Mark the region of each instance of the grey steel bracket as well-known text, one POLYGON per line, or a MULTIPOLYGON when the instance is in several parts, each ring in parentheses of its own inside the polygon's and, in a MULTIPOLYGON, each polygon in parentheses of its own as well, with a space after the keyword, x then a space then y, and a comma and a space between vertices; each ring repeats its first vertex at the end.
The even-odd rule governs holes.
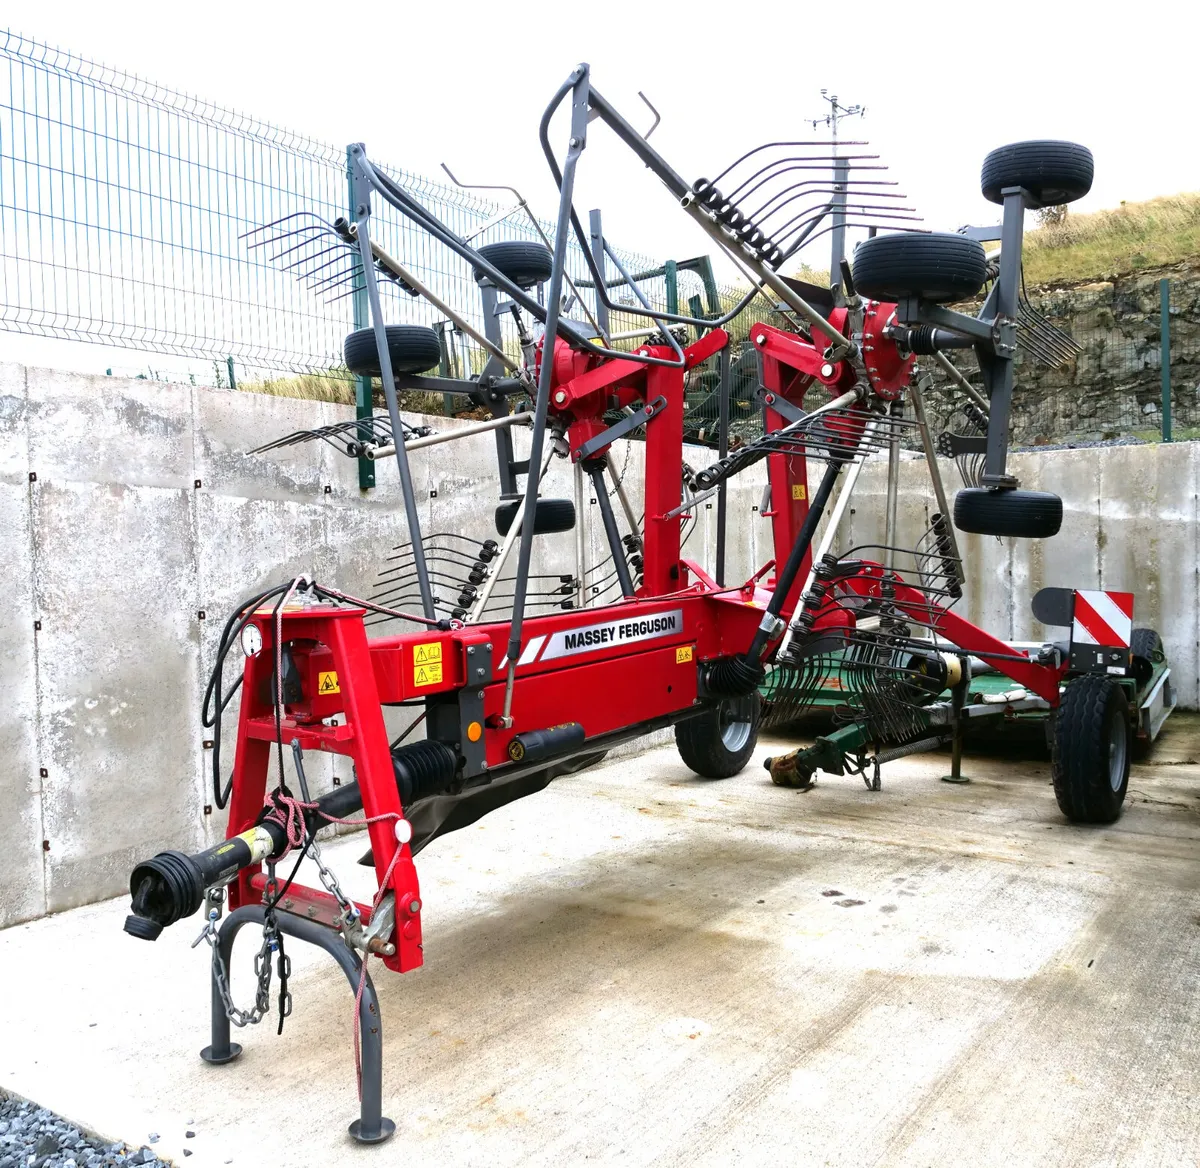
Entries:
POLYGON ((948 432, 943 432, 938 436, 937 443, 938 453, 949 458, 956 458, 967 455, 986 454, 987 444, 986 436, 963 436, 948 432))
POLYGON ((624 437, 657 416, 666 408, 667 402, 665 397, 660 395, 655 399, 582 444, 571 453, 574 460, 581 461, 591 458, 616 440, 624 437))
POLYGON ((997 242, 1001 240, 1002 227, 999 225, 984 227, 964 226, 959 228, 957 233, 974 240, 981 242, 997 242))
POLYGON ((805 411, 799 408, 789 401, 770 391, 760 383, 754 391, 754 397, 763 405, 772 409, 790 423, 795 423, 807 416, 805 411))
MULTIPOLYGON (((345 942, 340 935, 327 927, 282 911, 275 918, 278 932, 314 945, 330 954, 345 973, 352 991, 356 992, 361 978, 364 984, 359 1010, 362 1070, 360 1116, 349 1125, 350 1134, 358 1143, 382 1143, 395 1133, 395 1123, 382 1115, 382 1023, 377 995, 369 974, 363 978, 361 959, 345 942)), ((219 986, 214 975, 212 982, 211 1044, 201 1052, 201 1058, 214 1066, 233 1062, 242 1052, 241 1045, 230 1041, 230 1025, 219 986)), ((218 937, 218 954, 228 970, 236 935, 247 924, 263 925, 266 911, 264 905, 245 905, 230 913, 221 926, 218 937)))

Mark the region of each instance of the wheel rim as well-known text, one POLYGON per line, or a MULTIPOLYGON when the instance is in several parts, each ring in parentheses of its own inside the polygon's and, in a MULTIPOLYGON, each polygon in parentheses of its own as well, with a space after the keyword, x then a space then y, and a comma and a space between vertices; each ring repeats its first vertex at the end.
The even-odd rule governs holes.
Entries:
POLYGON ((745 715, 739 721, 739 711, 734 703, 725 702, 720 706, 721 741, 726 750, 734 754, 744 749, 750 737, 751 723, 745 715))
POLYGON ((1118 794, 1124 781, 1127 744, 1127 730, 1124 719, 1119 710, 1114 710, 1109 723, 1109 780, 1112 791, 1118 794))

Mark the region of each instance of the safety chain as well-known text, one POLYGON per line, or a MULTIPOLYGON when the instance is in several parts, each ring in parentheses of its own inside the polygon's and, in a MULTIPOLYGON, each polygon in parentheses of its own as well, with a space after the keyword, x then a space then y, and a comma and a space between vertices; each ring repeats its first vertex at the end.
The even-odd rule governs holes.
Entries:
POLYGON ((269 1011, 269 1003, 274 926, 264 923, 262 946, 254 961, 254 969, 258 982, 254 1009, 247 1011, 239 1010, 232 998, 225 963, 220 954, 218 929, 216 923, 220 916, 219 905, 224 902, 225 894, 223 888, 210 893, 210 908, 205 926, 190 947, 194 948, 206 940, 211 949, 213 977, 229 1020, 239 1027, 258 1024, 269 1011))
POLYGON ((225 899, 224 888, 210 892, 210 908, 204 929, 192 944, 193 949, 205 940, 211 948, 212 972, 227 1018, 238 1028, 259 1024, 270 1011, 270 995, 273 967, 273 955, 278 954, 274 964, 280 979, 279 1002, 279 1034, 282 1030, 284 1020, 292 1014, 292 997, 288 988, 291 972, 291 959, 284 951, 282 935, 277 930, 273 912, 269 912, 264 920, 261 947, 254 960, 254 971, 257 982, 254 1008, 242 1011, 233 1001, 226 965, 220 952, 217 922, 221 916, 219 906, 225 899))
POLYGON ((318 844, 315 837, 310 840, 309 853, 315 864, 323 887, 333 896, 341 910, 341 918, 347 926, 358 919, 360 914, 357 906, 346 897, 334 873, 323 861, 318 844))

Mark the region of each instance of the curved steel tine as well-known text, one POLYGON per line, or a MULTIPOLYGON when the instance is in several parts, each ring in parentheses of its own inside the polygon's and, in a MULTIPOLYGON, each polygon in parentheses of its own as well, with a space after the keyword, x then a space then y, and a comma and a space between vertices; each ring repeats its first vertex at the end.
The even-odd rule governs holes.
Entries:
POLYGON ((331 267, 344 271, 349 266, 354 268, 353 257, 344 253, 335 255, 322 259, 326 252, 320 252, 304 260, 299 260, 283 269, 291 272, 297 280, 308 283, 313 280, 322 272, 331 267), (304 268, 306 263, 312 266, 304 268))
MULTIPOLYGON (((761 215, 771 203, 800 187, 810 187, 816 184, 834 182, 832 176, 827 175, 819 179, 809 179, 800 181, 782 189, 774 194, 754 212, 746 216, 757 223, 761 215)), ((844 187, 847 193, 869 186, 899 186, 894 180, 858 180, 837 185, 844 187)), ((873 192, 869 192, 884 197, 905 198, 904 194, 889 195, 883 192, 873 192)))
MULTIPOLYGON (((301 239, 296 243, 280 251, 269 254, 265 257, 267 262, 276 263, 290 253, 301 249, 310 248, 322 242, 320 236, 312 235, 301 239)), ((269 242, 271 246, 280 246, 295 237, 293 235, 272 238, 269 242)), ((281 265, 285 271, 287 265, 281 265)))
MULTIPOLYGON (((315 261, 331 252, 351 250, 346 245, 339 242, 322 247, 314 251, 308 251, 289 263, 279 265, 283 271, 292 271, 301 267, 307 263, 315 261)), ((319 241, 308 239, 271 258, 273 262, 277 262, 290 253, 304 247, 310 247, 319 241)))
MULTIPOLYGON (((281 251, 268 256, 269 262, 278 262, 295 251, 312 248, 323 242, 320 237, 313 235, 302 239, 281 251)), ((332 250, 336 247, 346 247, 345 244, 338 243, 325 246, 318 251, 307 253, 313 255, 320 255, 332 250)), ((276 243, 282 243, 293 236, 285 236, 275 240, 276 243)), ((289 270, 289 265, 281 265, 285 270, 289 270)), ((302 257, 298 262, 304 262, 302 257)))
POLYGON ((729 193, 729 197, 733 198, 743 194, 743 190, 747 185, 764 176, 750 191, 745 191, 744 194, 749 194, 778 174, 793 169, 805 169, 829 171, 835 156, 831 155, 794 155, 772 160, 749 176, 729 193), (795 163, 795 166, 784 166, 785 163, 795 163))
MULTIPOLYGON (((355 294, 357 289, 352 287, 347 291, 336 296, 329 297, 322 293, 325 303, 332 304, 348 296, 355 294)), ((380 284, 380 291, 393 286, 380 284)))
MULTIPOLYGON (((848 192, 836 186, 828 186, 807 191, 802 191, 775 208, 765 216, 754 217, 755 224, 761 227, 773 216, 781 212, 786 205, 796 199, 808 194, 847 195, 852 193, 864 197, 892 199, 905 199, 905 195, 898 193, 894 194, 887 192, 848 192)), ((782 228, 772 228, 771 233, 786 231, 787 227, 806 212, 801 211, 798 215, 784 224, 782 228)), ((913 208, 899 208, 909 210, 913 208)), ((848 201, 847 206, 851 205, 848 201)))
MULTIPOLYGON (((828 155, 798 155, 776 159, 762 168, 731 191, 728 197, 733 198, 743 194, 743 188, 759 176, 767 172, 766 176, 754 189, 778 175, 792 169, 817 169, 832 173, 834 162, 851 161, 860 159, 877 160, 881 156, 874 154, 855 155, 832 154, 828 155), (804 164, 813 163, 818 165, 782 166, 782 164, 792 162, 804 164)), ((875 167, 859 167, 854 169, 874 169, 887 170, 886 164, 875 167)))
POLYGON ((321 295, 335 287, 339 287, 348 280, 355 279, 359 276, 358 269, 352 268, 348 271, 343 268, 321 280, 309 280, 304 282, 304 286, 311 292, 321 295))
MULTIPOLYGON (((239 239, 245 239, 260 232, 264 232, 297 218, 307 218, 315 221, 325 230, 336 233, 332 225, 314 212, 308 211, 296 211, 271 222, 258 226, 238 236, 239 239)), ((285 235, 291 232, 283 232, 276 235, 285 235)), ((307 230, 317 230, 315 225, 307 230)))
MULTIPOLYGON (((877 222, 882 226, 894 221, 915 222, 923 221, 921 216, 915 214, 900 213, 914 210, 910 208, 898 208, 894 210, 879 205, 842 204, 839 208, 838 204, 832 202, 826 206, 830 209, 839 209, 844 215, 860 221, 854 225, 862 226, 877 222)), ((776 233, 774 237, 780 246, 792 233, 801 228, 795 227, 790 230, 782 230, 776 233)), ((795 217, 789 224, 796 222, 795 217)), ((804 219, 803 223, 810 222, 804 219)))
MULTIPOLYGON (((804 241, 784 249, 780 262, 781 263, 787 260, 807 242, 812 242, 835 229, 836 224, 829 224, 819 230, 814 232, 804 241)), ((924 222, 923 217, 918 215, 908 216, 889 215, 887 216, 866 216, 864 220, 847 226, 870 226, 875 219, 886 218, 890 220, 918 222, 924 222)), ((923 229, 900 229, 913 231, 919 233, 928 233, 928 229, 923 229)), ((882 225, 891 226, 891 222, 882 225)))
POLYGON ((360 266, 354 263, 354 257, 343 255, 329 258, 308 271, 296 274, 297 279, 308 286, 318 285, 349 271, 360 271, 360 266), (336 269, 331 275, 318 279, 319 275, 331 267, 336 269))
MULTIPOLYGON (((817 140, 778 141, 765 143, 743 154, 711 180, 714 184, 718 182, 745 160, 763 151, 777 147, 833 147, 838 144, 829 139, 817 140)), ((869 145, 864 141, 844 141, 839 144, 845 146, 851 146, 869 145)))
MULTIPOLYGON (((891 221, 924 221, 920 215, 905 213, 915 210, 909 207, 891 207, 887 205, 846 203, 837 208, 848 216, 891 221)), ((801 229, 809 220, 805 219, 794 229, 791 225, 802 219, 806 212, 802 211, 790 220, 774 233, 774 237, 780 246, 793 232, 801 229)), ((834 208, 838 205, 832 202, 825 205, 826 210, 834 208)))
POLYGON ((353 248, 331 247, 323 247, 322 250, 303 256, 289 264, 281 265, 283 271, 291 271, 297 280, 310 280, 320 272, 335 265, 344 268, 348 262, 353 262, 354 255, 353 248), (331 256, 330 252, 337 252, 331 256))

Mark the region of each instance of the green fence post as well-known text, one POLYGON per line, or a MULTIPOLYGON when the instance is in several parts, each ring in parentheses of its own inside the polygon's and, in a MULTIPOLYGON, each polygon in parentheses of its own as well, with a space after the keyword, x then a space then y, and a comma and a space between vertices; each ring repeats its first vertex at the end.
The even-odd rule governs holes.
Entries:
MULTIPOLYGON (((354 286, 354 292, 352 297, 354 330, 365 328, 371 325, 366 282, 360 267, 354 286)), ((359 376, 355 378, 356 417, 360 419, 374 417, 371 377, 359 376)), ((359 484, 360 490, 373 489, 376 484, 374 461, 359 456, 358 461, 359 484)), ((354 185, 350 150, 347 148, 348 216, 352 223, 356 218, 353 202, 353 189, 354 185)))
POLYGON ((1162 442, 1172 442, 1170 346, 1170 279, 1162 278, 1159 283, 1160 303, 1160 357, 1162 408, 1161 414, 1162 442))
POLYGON ((237 385, 235 376, 234 363, 232 356, 227 356, 227 368, 229 388, 232 390, 237 390, 237 385))
POLYGON ((671 314, 679 315, 678 287, 677 264, 673 259, 665 262, 663 271, 666 289, 666 311, 671 314))

